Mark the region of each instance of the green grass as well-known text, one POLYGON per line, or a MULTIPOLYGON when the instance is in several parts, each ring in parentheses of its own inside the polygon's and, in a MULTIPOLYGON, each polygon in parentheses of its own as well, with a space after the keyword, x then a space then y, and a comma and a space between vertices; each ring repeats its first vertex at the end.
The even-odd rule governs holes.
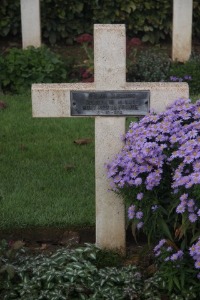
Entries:
POLYGON ((30 95, 25 95, 21 96, 1 96, 1 100, 5 101, 9 107, 0 111, 0 227, 1 229, 10 228, 50 226, 58 227, 94 225, 95 221, 94 152, 94 141, 90 144, 80 146, 74 143, 74 140, 81 138, 94 138, 94 120, 90 118, 40 119, 33 119, 31 109, 31 99, 30 95))

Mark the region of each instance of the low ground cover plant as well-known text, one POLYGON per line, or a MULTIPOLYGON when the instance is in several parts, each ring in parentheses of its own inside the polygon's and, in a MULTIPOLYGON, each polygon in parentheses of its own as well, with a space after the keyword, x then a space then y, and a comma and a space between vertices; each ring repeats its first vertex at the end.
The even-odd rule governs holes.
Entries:
MULTIPOLYGON (((87 244, 83 247, 75 249, 70 249, 62 248, 53 253, 48 254, 31 255, 24 252, 18 251, 14 261, 10 259, 9 251, 12 251, 12 247, 3 242, 0 249, 3 250, 0 254, 0 262, 4 262, 4 270, 9 267, 12 273, 0 272, 1 285, 0 286, 0 296, 2 300, 20 299, 23 300, 36 300, 40 299, 44 300, 89 299, 106 299, 110 300, 135 299, 161 299, 160 286, 160 278, 156 276, 153 280, 150 278, 145 278, 135 266, 125 266, 120 265, 107 267, 102 265, 103 251, 93 245, 87 244)), ((117 255, 110 253, 110 258, 117 255)))
POLYGON ((190 100, 179 99, 164 112, 159 114, 151 113, 137 123, 131 123, 128 131, 124 137, 125 145, 112 161, 107 164, 108 177, 110 178, 112 189, 122 195, 128 207, 128 219, 131 224, 134 235, 142 229, 147 236, 149 243, 156 243, 154 250, 160 276, 165 280, 169 293, 174 292, 183 296, 192 287, 193 291, 199 293, 200 263, 200 196, 199 192, 200 174, 199 170, 200 166, 200 100, 193 105, 190 100))

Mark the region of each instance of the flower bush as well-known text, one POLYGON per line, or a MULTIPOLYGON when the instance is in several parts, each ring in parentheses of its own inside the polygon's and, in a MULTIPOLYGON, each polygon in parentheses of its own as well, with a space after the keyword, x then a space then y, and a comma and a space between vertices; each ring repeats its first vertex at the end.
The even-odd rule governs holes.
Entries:
MULTIPOLYGON (((190 100, 178 99, 162 113, 156 114, 153 112, 146 116, 137 123, 131 123, 128 131, 123 138, 125 143, 122 149, 111 162, 107 163, 108 178, 110 178, 112 189, 123 196, 128 206, 128 217, 132 225, 134 234, 141 229, 146 233, 149 242, 155 242, 161 239, 166 239, 172 243, 173 247, 182 257, 183 253, 189 253, 189 247, 195 248, 195 253, 190 249, 190 261, 193 258, 196 270, 200 268, 200 240, 198 240, 200 235, 200 195, 199 191, 200 177, 200 100, 193 104, 190 100), (197 244, 192 245, 197 240, 197 244)), ((169 260, 172 261, 177 254, 173 253, 169 260)), ((168 263, 164 259, 163 264, 168 263)))
POLYGON ((89 34, 85 33, 76 38, 77 43, 81 44, 81 45, 84 50, 88 59, 84 60, 83 64, 82 64, 77 67, 81 67, 80 71, 82 80, 82 82, 93 82, 94 80, 94 60, 93 55, 94 57, 93 48, 93 36, 89 34))

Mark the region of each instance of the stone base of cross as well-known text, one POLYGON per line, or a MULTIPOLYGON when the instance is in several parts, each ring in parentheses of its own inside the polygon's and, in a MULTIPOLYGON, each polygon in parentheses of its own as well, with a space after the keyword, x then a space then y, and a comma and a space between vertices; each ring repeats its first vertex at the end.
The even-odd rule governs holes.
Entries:
MULTIPOLYGON (((178 98, 189 98, 188 84, 184 83, 126 83, 126 37, 124 25, 94 25, 94 55, 95 77, 94 83, 36 84, 32 85, 32 95, 33 117, 71 117, 71 112, 70 95, 71 91, 80 91, 84 92, 91 91, 97 92, 100 91, 150 91, 150 108, 158 112, 164 111, 165 107, 178 98)), ((126 244, 125 241, 125 215, 123 199, 110 190, 104 165, 109 160, 121 149, 123 145, 120 136, 125 133, 125 124, 126 116, 95 116, 95 167, 96 189, 96 245, 102 248, 115 250, 125 255, 126 244)))

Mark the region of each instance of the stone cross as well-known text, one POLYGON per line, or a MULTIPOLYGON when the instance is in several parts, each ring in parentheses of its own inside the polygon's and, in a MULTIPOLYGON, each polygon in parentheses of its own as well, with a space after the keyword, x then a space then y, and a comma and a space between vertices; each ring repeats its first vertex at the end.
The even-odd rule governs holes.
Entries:
POLYGON ((192 40, 192 22, 193 4, 193 0, 173 0, 173 23, 172 44, 172 58, 174 61, 176 60, 180 62, 184 62, 188 60, 191 54, 192 40))
MULTIPOLYGON (((189 94, 187 83, 172 83, 168 82, 148 83, 126 83, 126 37, 124 25, 94 25, 94 53, 95 79, 94 83, 74 83, 52 84, 32 84, 32 104, 34 117, 71 117, 70 91, 110 91, 114 90, 121 91, 150 91, 150 107, 158 112, 164 110, 166 106, 171 103, 176 99, 180 97, 188 98, 189 94)), ((117 250, 118 252, 125 253, 125 213, 123 200, 116 194, 110 191, 104 164, 114 156, 123 146, 120 136, 125 133, 125 116, 95 116, 95 169, 96 191, 96 243, 99 247, 108 249, 117 250)))
POLYGON ((40 47, 41 45, 41 35, 40 14, 40 0, 20 0, 21 10, 21 14, 22 34, 22 45, 23 49, 27 48, 29 46, 40 47))

